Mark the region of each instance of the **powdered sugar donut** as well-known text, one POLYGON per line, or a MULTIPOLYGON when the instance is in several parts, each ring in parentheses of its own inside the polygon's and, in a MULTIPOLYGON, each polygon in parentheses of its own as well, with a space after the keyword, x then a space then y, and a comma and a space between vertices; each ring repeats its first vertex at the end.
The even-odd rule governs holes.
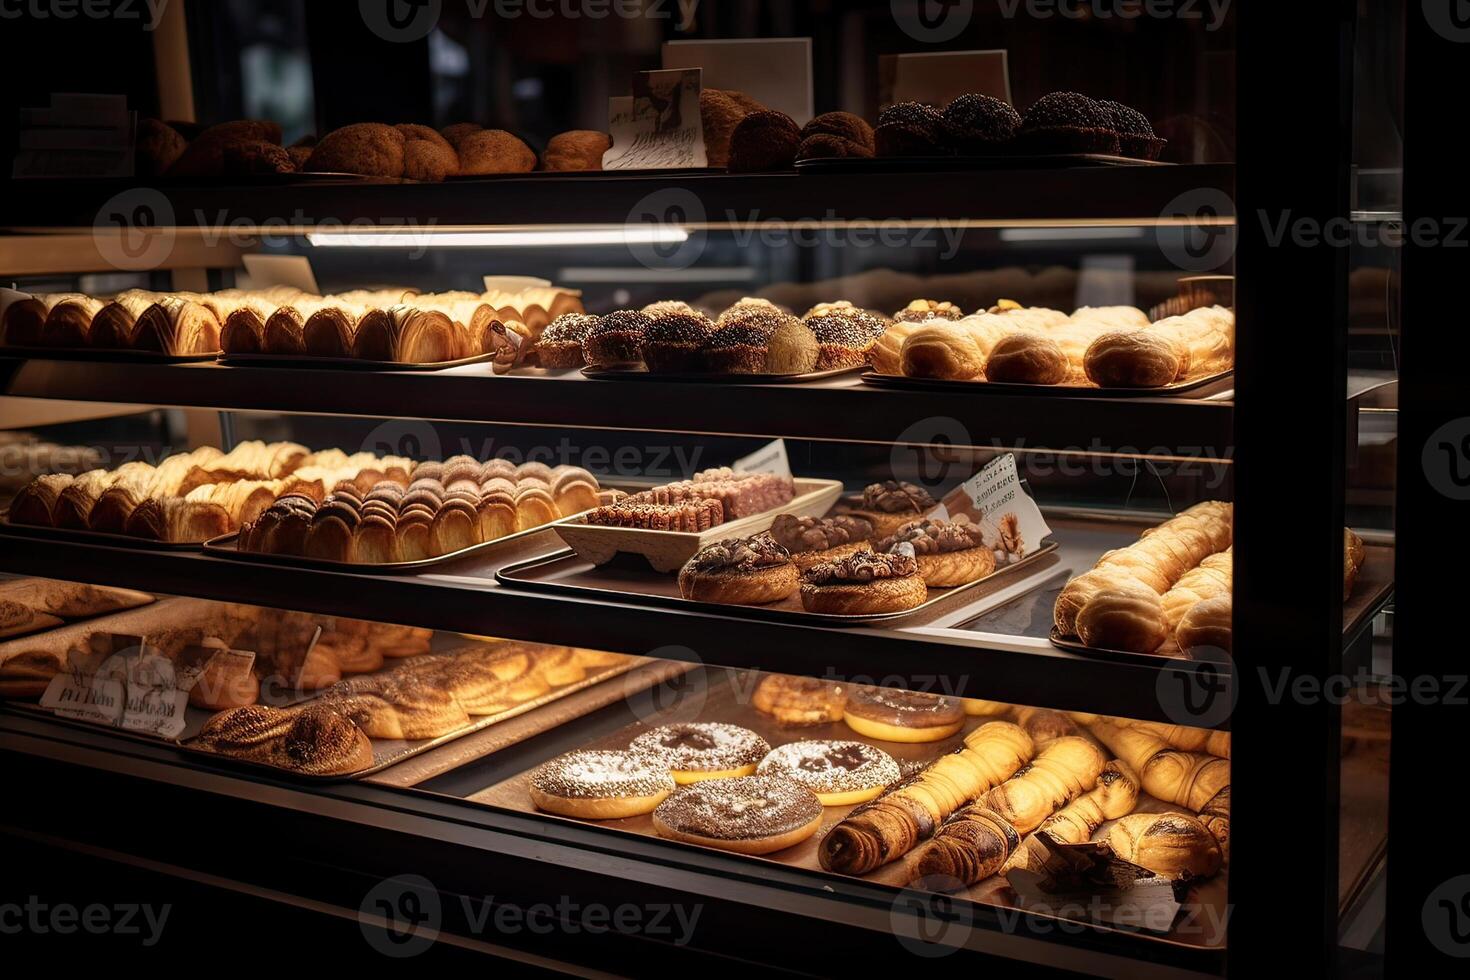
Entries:
POLYGON ((785 776, 810 788, 824 806, 856 804, 873 799, 900 776, 899 766, 888 754, 877 748, 861 742, 808 740, 789 743, 773 749, 758 765, 757 775, 776 774, 785 776))
POLYGON ((630 743, 630 750, 661 756, 666 759, 673 778, 679 784, 693 783, 701 780, 747 776, 755 772, 757 765, 770 750, 769 744, 755 732, 733 725, 721 723, 682 723, 662 726, 640 735, 630 743))

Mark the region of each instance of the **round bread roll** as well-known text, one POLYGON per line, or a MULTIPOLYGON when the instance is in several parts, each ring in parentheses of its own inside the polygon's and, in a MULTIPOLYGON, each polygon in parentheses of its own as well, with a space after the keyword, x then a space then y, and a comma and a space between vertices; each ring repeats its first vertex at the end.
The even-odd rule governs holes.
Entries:
POLYGON ((383 177, 402 177, 404 170, 404 135, 392 126, 375 123, 360 123, 339 128, 327 134, 313 150, 307 161, 305 170, 316 172, 340 172, 383 177))
POLYGON ((573 130, 553 136, 547 145, 544 155, 544 168, 548 171, 601 171, 603 155, 612 147, 610 137, 606 133, 588 130, 573 130))
POLYGON ((981 376, 985 366, 985 358, 979 346, 968 333, 947 323, 931 323, 918 328, 904 341, 899 355, 900 369, 903 375, 910 377, 955 380, 969 380, 981 376))
POLYGON ((1084 357, 1084 367, 1089 379, 1101 387, 1160 387, 1176 380, 1186 366, 1178 350, 1167 340, 1147 330, 1103 334, 1088 347, 1084 357))
POLYGON ((985 379, 991 382, 1048 385, 1059 384, 1068 378, 1069 362, 1061 347, 1052 340, 1037 333, 1023 332, 1010 335, 996 344, 985 363, 985 379))
POLYGON ((1083 606, 1076 619, 1076 632, 1083 644, 1090 647, 1145 653, 1151 653, 1164 643, 1168 634, 1161 603, 1157 594, 1141 588, 1120 588, 1100 591, 1083 606))

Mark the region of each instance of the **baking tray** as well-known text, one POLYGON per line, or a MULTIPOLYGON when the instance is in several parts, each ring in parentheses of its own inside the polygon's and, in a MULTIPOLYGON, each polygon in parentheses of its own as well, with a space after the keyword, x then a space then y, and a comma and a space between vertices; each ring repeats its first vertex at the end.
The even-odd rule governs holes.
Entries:
POLYGON ((567 550, 507 565, 495 574, 501 584, 527 589, 624 602, 631 600, 652 605, 786 623, 839 626, 852 626, 889 622, 923 614, 933 614, 980 599, 999 588, 1036 574, 1047 575, 1054 563, 1040 560, 1057 549, 1054 541, 1048 540, 1036 551, 1021 560, 972 583, 952 588, 930 588, 925 602, 909 610, 874 614, 825 614, 805 611, 796 595, 766 606, 735 605, 683 599, 678 589, 677 579, 655 573, 632 562, 615 562, 596 567, 567 550))
POLYGON ((207 362, 216 360, 219 355, 219 351, 202 354, 172 355, 153 351, 121 349, 105 349, 85 347, 59 348, 15 346, 0 346, 0 357, 22 359, 165 364, 207 362))
POLYGON ((580 370, 584 376, 598 380, 622 381, 631 380, 642 381, 687 382, 727 384, 794 384, 838 377, 869 371, 869 365, 861 364, 847 367, 796 374, 750 374, 703 372, 655 372, 639 368, 616 369, 612 368, 586 367, 580 370))
POLYGON ((1057 154, 886 156, 863 158, 814 158, 795 161, 797 172, 817 174, 883 173, 920 173, 983 170, 1030 169, 1055 169, 1080 167, 1173 166, 1171 163, 1105 154, 1072 153, 1057 154))
POLYGON ((155 551, 196 551, 202 548, 205 542, 169 542, 131 536, 85 530, 62 529, 51 527, 10 524, 7 509, 0 512, 0 535, 35 537, 59 541, 155 551))
POLYGON ((284 354, 252 354, 222 353, 217 356, 218 363, 234 367, 264 367, 298 369, 324 368, 370 371, 389 371, 398 372, 431 371, 493 361, 495 354, 483 354, 465 358, 439 362, 408 363, 362 359, 347 357, 315 357, 307 355, 284 354))
POLYGON ((613 178, 644 175, 660 177, 723 174, 727 171, 723 168, 706 167, 702 168, 687 167, 679 168, 626 170, 603 170, 557 171, 539 170, 505 173, 473 174, 452 174, 445 177, 445 182, 456 182, 519 179, 549 179, 553 178, 568 179, 613 178))
MULTIPOLYGON (((896 743, 867 738, 840 722, 811 726, 784 726, 750 706, 750 697, 760 673, 706 667, 707 688, 697 696, 578 747, 588 749, 623 749, 639 733, 663 724, 702 721, 726 722, 753 730, 774 746, 801 740, 849 740, 874 745, 895 758, 903 775, 963 745, 963 735, 994 717, 967 717, 961 732, 933 743, 896 743)), ((553 824, 574 824, 606 833, 613 839, 634 835, 672 849, 702 847, 657 837, 650 815, 600 821, 580 820, 538 811, 529 799, 529 773, 544 759, 527 754, 517 762, 531 762, 524 770, 501 778, 466 798, 469 803, 530 815, 553 824)), ((811 839, 769 855, 749 856, 721 850, 728 857, 776 864, 814 876, 819 885, 829 888, 857 880, 898 889, 908 887, 903 858, 889 863, 860 878, 823 870, 817 857, 821 839, 855 808, 849 805, 824 808, 821 826, 811 839)), ((1004 908, 1026 908, 1026 900, 1008 886, 1006 879, 994 876, 955 894, 955 899, 1004 908)), ((1225 922, 1228 867, 1220 875, 1188 885, 1187 904, 1207 907, 1218 922, 1225 922)), ((1176 926, 1167 933, 1148 933, 1148 940, 1193 949, 1221 949, 1226 943, 1221 936, 1212 945, 1198 930, 1176 926)), ((1157 812, 1179 809, 1142 794, 1136 812, 1157 812)), ((1032 913, 1055 919, 1053 911, 1032 908, 1032 913)), ((1109 929, 1107 923, 1091 922, 1090 927, 1109 929)))
MULTIPOLYGON (((590 671, 582 680, 553 689, 540 696, 496 714, 474 718, 470 724, 437 738, 416 740, 372 739, 373 763, 367 768, 352 773, 322 776, 299 773, 213 751, 196 744, 197 736, 179 741, 175 747, 186 754, 261 771, 292 777, 315 783, 354 781, 377 773, 400 762, 534 709, 623 674, 648 661, 644 658, 628 656, 625 662, 590 671)), ((295 704, 308 704, 316 698, 308 698, 295 704)))
POLYGON ((532 535, 551 529, 557 524, 574 518, 563 518, 558 521, 545 524, 440 556, 410 561, 390 563, 357 563, 309 557, 239 550, 235 545, 240 532, 234 532, 211 539, 201 545, 206 553, 229 560, 263 564, 362 574, 409 574, 433 568, 474 555, 479 555, 515 543, 532 535))
MULTIPOLYGON (((1344 604, 1343 615, 1344 646, 1351 643, 1361 631, 1369 627, 1374 617, 1387 605, 1393 594, 1394 548, 1385 544, 1371 543, 1365 539, 1365 557, 1352 593, 1344 604)), ((1177 650, 1161 653, 1150 653, 1086 646, 1074 637, 1063 636, 1053 626, 1047 638, 1056 647, 1085 656, 1157 666, 1160 660, 1192 660, 1177 650)))
POLYGON ((1004 395, 1031 395, 1044 394, 1049 396, 1079 398, 1120 398, 1187 395, 1202 399, 1229 389, 1233 382, 1233 370, 1192 380, 1154 388, 1132 388, 1004 383, 981 381, 919 378, 870 372, 860 376, 862 382, 876 387, 915 390, 964 391, 1004 395))
POLYGON ((747 536, 768 529, 777 515, 787 513, 799 516, 821 516, 829 510, 842 493, 841 481, 809 478, 794 478, 796 497, 780 507, 720 524, 702 532, 665 531, 592 525, 567 520, 555 525, 556 532, 571 549, 594 564, 605 564, 618 554, 642 555, 656 571, 675 572, 701 548, 727 538, 747 536))

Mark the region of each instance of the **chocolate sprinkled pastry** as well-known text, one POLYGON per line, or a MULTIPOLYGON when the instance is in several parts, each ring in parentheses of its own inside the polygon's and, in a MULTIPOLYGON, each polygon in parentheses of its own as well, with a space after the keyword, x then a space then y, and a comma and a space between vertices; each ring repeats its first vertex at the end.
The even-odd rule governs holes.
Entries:
POLYGON ((983 533, 979 525, 967 522, 940 521, 926 519, 905 524, 896 534, 885 538, 877 544, 877 551, 888 552, 903 543, 909 544, 917 555, 947 553, 985 546, 983 533))
POLYGON ((722 327, 740 321, 753 314, 785 314, 786 310, 767 299, 756 297, 745 297, 721 312, 716 321, 716 327, 722 327))
POLYGON ((843 514, 829 518, 801 517, 787 514, 777 516, 769 533, 776 543, 789 552, 819 551, 868 540, 873 534, 873 524, 862 518, 843 514))
POLYGON ((642 308, 642 312, 652 319, 657 319, 672 314, 702 316, 694 307, 684 301, 670 300, 652 302, 642 308))
POLYGON ((763 532, 746 538, 730 538, 705 547, 688 561, 686 569, 698 572, 710 572, 722 570, 749 572, 762 568, 775 567, 787 564, 790 560, 790 554, 769 533, 763 532))
POLYGON ((582 346, 587 334, 601 321, 599 316, 575 313, 564 313, 555 318, 543 331, 536 342, 536 350, 541 366, 552 369, 559 369, 579 367, 585 363, 582 346))
POLYGON ((623 310, 613 312, 601 318, 600 322, 589 329, 583 343, 583 355, 588 365, 596 366, 640 363, 642 356, 641 351, 643 335, 653 320, 649 315, 640 311, 623 310))
POLYGON ((823 809, 813 791, 781 775, 760 775, 700 782, 683 788, 661 804, 655 812, 655 826, 664 825, 675 833, 713 841, 753 841, 793 834, 821 819, 823 809))
POLYGON ((918 156, 943 155, 949 152, 942 115, 934 106, 915 102, 905 102, 891 105, 880 112, 875 133, 876 154, 880 156, 918 156))
POLYGON ((531 773, 531 785, 544 793, 567 798, 647 797, 663 792, 672 792, 675 785, 663 760, 655 756, 638 752, 578 750, 546 762, 531 773))
POLYGON ((756 765, 770 750, 769 744, 755 732, 732 724, 691 722, 665 725, 639 735, 630 742, 630 751, 654 755, 663 758, 673 771, 726 771, 756 765))
POLYGON ((656 317, 643 333, 641 352, 649 371, 668 372, 686 372, 703 370, 702 352, 713 331, 713 326, 708 319, 699 314, 670 312, 656 317))
POLYGON ((1017 144, 1027 152, 1044 154, 1053 153, 1083 153, 1116 154, 1120 151, 1119 139, 1110 113, 1091 98, 1074 92, 1056 92, 1045 95, 1030 107, 1024 115, 1017 144))
POLYGON ((840 582, 863 583, 885 578, 900 578, 918 574, 917 562, 912 553, 881 554, 873 552, 858 552, 837 560, 820 564, 802 573, 803 583, 818 585, 840 582))
POLYGON ((828 370, 859 365, 865 363, 868 352, 885 329, 884 323, 865 311, 853 310, 852 312, 836 311, 810 316, 804 322, 816 338, 819 348, 817 370, 828 370))
POLYGON ((907 482, 890 480, 866 486, 863 492, 863 510, 874 510, 885 513, 899 513, 907 511, 922 513, 935 506, 936 502, 924 488, 907 482))
POLYGON ((955 150, 963 154, 990 155, 1005 151, 1014 138, 1022 123, 1021 117, 1010 104, 990 96, 976 93, 967 93, 952 100, 942 113, 945 135, 955 150))
POLYGON ((1124 156, 1148 160, 1157 160, 1167 142, 1156 135, 1148 119, 1136 109, 1114 101, 1101 100, 1097 103, 1110 117, 1114 128, 1119 135, 1120 151, 1124 156))

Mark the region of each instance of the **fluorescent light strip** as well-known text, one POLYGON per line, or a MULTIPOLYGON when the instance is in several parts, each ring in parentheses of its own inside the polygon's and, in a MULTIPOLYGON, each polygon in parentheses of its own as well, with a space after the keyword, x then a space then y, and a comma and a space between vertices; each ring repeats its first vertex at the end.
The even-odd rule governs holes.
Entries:
POLYGON ((1140 239, 1144 237, 1144 229, 1137 227, 1086 227, 1082 228, 1007 228, 999 231, 1000 241, 1023 242, 1108 240, 1113 239, 1140 239))
POLYGON ((314 247, 369 247, 392 248, 465 247, 486 248, 598 245, 677 244, 688 240, 689 232, 682 227, 665 225, 646 225, 598 229, 558 229, 511 231, 442 232, 432 231, 396 232, 369 231, 355 232, 310 232, 306 237, 314 247))

